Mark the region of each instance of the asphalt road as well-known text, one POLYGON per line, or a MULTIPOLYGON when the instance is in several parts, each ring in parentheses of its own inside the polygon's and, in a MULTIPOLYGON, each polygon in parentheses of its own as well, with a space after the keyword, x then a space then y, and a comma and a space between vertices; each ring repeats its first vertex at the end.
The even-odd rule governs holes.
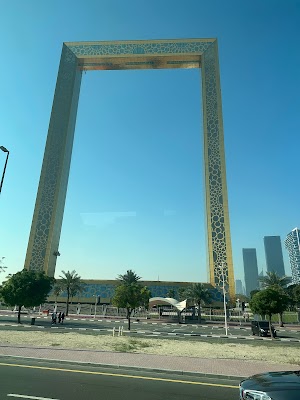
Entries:
POLYGON ((160 400, 173 399, 177 400, 200 399, 207 400, 238 399, 238 381, 234 381, 170 374, 141 373, 123 370, 118 370, 84 366, 76 364, 37 362, 20 359, 16 361, 0 356, 0 374, 1 378, 0 393, 1 399, 76 400, 88 399, 117 400, 124 398, 132 400, 160 400))
MULTIPOLYGON (((132 332, 140 336, 166 337, 189 338, 198 339, 200 335, 220 337, 225 336, 225 330, 223 324, 213 325, 183 324, 143 321, 137 322, 133 320, 131 327, 132 332)), ((122 325, 126 331, 128 325, 127 320, 102 320, 100 317, 95 319, 91 318, 80 318, 73 317, 65 320, 64 325, 58 324, 52 326, 50 317, 37 317, 35 322, 37 329, 40 327, 55 329, 65 329, 92 330, 100 333, 107 334, 107 331, 111 331, 114 326, 117 331, 122 325)), ((258 339, 257 337, 253 337, 249 326, 229 326, 228 335, 234 339, 240 336, 248 338, 258 339)), ((293 328, 286 327, 278 329, 278 338, 284 340, 300 340, 300 328, 293 328)), ((8 327, 16 324, 16 316, 6 315, 1 314, 0 317, 0 327, 8 327)), ((31 318, 22 314, 22 321, 24 326, 30 324, 31 318)))

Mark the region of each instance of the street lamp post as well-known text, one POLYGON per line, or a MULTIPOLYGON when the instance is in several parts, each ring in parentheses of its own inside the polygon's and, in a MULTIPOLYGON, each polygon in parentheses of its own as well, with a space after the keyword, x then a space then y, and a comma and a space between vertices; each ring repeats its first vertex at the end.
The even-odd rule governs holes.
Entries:
POLYGON ((224 308, 224 312, 225 330, 226 336, 228 335, 228 331, 227 316, 226 299, 226 294, 225 281, 224 266, 224 262, 222 262, 222 263, 219 267, 220 272, 221 272, 222 280, 223 298, 224 308))
POLYGON ((94 316, 94 320, 96 318, 97 306, 98 298, 99 300, 99 295, 96 294, 95 297, 95 301, 94 316))
POLYGON ((239 298, 235 301, 237 301, 237 305, 239 317, 239 323, 241 326, 241 320, 240 305, 240 299, 239 298))
POLYGON ((6 169, 7 164, 9 155, 9 151, 3 146, 0 146, 0 148, 3 152, 7 153, 6 159, 3 172, 0 186, 0 194, 1 192, 3 183, 6 169))

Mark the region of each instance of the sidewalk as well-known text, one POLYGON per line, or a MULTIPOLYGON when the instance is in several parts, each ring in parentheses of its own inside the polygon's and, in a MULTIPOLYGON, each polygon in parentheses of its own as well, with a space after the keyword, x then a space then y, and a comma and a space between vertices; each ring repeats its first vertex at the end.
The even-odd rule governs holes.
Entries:
POLYGON ((246 377, 255 374, 269 371, 292 370, 299 370, 300 366, 288 364, 278 364, 256 361, 250 361, 226 359, 208 359, 189 357, 166 356, 135 353, 122 353, 118 352, 72 349, 41 347, 34 347, 18 345, 11 346, 0 343, 0 356, 9 356, 39 359, 75 362, 93 364, 100 366, 120 368, 131 368, 148 371, 146 370, 161 372, 171 372, 179 374, 200 374, 198 375, 238 378, 246 377))

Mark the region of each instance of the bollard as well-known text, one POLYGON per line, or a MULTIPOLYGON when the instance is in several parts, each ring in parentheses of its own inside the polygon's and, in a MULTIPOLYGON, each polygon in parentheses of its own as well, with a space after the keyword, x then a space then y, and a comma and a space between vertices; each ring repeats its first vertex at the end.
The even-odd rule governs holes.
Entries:
POLYGON ((124 327, 122 325, 121 330, 121 336, 123 336, 123 331, 124 327))
POLYGON ((118 332, 118 336, 120 336, 121 332, 121 327, 119 326, 118 332))
POLYGON ((113 329, 113 338, 115 335, 115 326, 113 329))

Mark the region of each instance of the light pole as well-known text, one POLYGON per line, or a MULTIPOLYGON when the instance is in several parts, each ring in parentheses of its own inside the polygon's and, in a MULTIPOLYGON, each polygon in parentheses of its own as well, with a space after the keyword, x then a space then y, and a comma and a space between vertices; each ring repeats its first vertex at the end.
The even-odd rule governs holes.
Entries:
POLYGON ((237 301, 237 305, 239 316, 239 323, 241 326, 241 320, 240 305, 240 299, 239 298, 235 301, 237 301))
POLYGON ((0 146, 0 148, 3 152, 7 153, 6 159, 3 172, 0 186, 0 194, 1 192, 3 183, 6 169, 7 164, 9 155, 9 151, 3 146, 0 146))
POLYGON ((225 279, 224 268, 224 262, 222 262, 222 264, 218 267, 216 268, 220 270, 222 278, 223 299, 224 307, 224 314, 225 326, 225 330, 226 336, 228 335, 228 331, 227 316, 226 299, 225 279))
POLYGON ((95 295, 95 303, 94 316, 94 320, 96 318, 97 304, 99 297, 99 295, 95 295))

